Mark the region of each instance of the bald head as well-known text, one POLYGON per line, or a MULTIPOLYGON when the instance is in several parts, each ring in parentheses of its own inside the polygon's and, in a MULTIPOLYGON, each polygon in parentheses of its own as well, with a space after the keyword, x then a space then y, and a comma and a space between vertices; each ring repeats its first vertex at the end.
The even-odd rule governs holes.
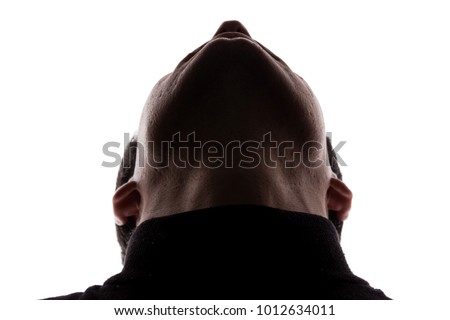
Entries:
POLYGON ((138 141, 145 143, 149 141, 168 141, 175 132, 189 133, 194 131, 198 140, 217 140, 223 143, 234 140, 260 139, 265 133, 272 132, 273 137, 278 140, 290 140, 300 142, 313 141, 324 142, 324 126, 319 104, 305 81, 293 72, 283 61, 250 37, 246 29, 239 22, 224 22, 212 39, 188 55, 178 65, 173 72, 160 80, 154 88, 144 108, 140 124, 138 141))
POLYGON ((132 178, 128 184, 121 187, 115 197, 116 215, 119 221, 126 221, 127 215, 136 215, 138 223, 150 218, 219 205, 236 204, 257 204, 327 216, 328 192, 333 178, 330 168, 326 166, 326 148, 324 124, 319 103, 305 81, 297 75, 280 59, 252 38, 245 27, 237 21, 229 21, 222 24, 212 39, 188 55, 176 67, 173 72, 161 79, 154 87, 145 105, 139 127, 137 141, 140 146, 137 158, 145 161, 138 161, 132 178))

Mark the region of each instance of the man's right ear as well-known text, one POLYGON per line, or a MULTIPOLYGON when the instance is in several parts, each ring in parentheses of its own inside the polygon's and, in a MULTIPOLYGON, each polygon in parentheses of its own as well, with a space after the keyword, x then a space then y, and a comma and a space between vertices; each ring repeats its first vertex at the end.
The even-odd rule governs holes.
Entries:
POLYGON ((327 191, 327 204, 328 210, 336 213, 336 216, 339 221, 344 221, 348 216, 351 207, 352 199, 352 193, 350 189, 346 186, 344 182, 332 176, 329 187, 327 191))
POLYGON ((137 183, 134 181, 129 181, 117 189, 113 197, 113 206, 116 224, 120 226, 126 224, 129 217, 133 217, 138 218, 141 199, 140 193, 137 187, 137 183))

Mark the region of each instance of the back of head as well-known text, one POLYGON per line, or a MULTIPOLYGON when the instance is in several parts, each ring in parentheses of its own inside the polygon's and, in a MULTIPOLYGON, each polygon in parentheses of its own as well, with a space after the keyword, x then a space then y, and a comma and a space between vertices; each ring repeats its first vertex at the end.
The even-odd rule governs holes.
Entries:
POLYGON ((117 224, 124 226, 117 229, 123 250, 134 226, 152 218, 222 205, 248 204, 261 205, 290 211, 305 212, 329 218, 334 222, 339 232, 350 208, 351 192, 343 183, 330 140, 326 137, 323 117, 319 102, 306 82, 289 68, 281 59, 252 38, 246 29, 238 21, 229 21, 222 25, 212 39, 184 58, 171 73, 165 76, 156 84, 144 106, 137 135, 126 149, 119 173, 116 193, 113 200, 117 224))

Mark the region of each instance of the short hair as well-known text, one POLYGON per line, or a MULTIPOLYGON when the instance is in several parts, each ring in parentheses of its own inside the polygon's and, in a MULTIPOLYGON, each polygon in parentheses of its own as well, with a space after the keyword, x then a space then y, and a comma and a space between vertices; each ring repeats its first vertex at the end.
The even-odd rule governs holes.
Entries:
MULTIPOLYGON (((137 149, 137 142, 136 137, 133 137, 125 148, 123 157, 120 165, 116 182, 116 189, 128 182, 130 180, 134 173, 136 161, 137 149)), ((121 248, 121 255, 122 263, 124 263, 127 249, 128 243, 136 227, 136 218, 128 218, 126 223, 120 226, 116 224, 116 231, 118 242, 121 248)), ((327 146, 328 164, 336 175, 338 179, 342 180, 342 174, 339 167, 336 154, 333 149, 330 137, 326 136, 326 140, 327 146)), ((338 235, 339 240, 340 240, 343 224, 344 223, 337 218, 336 212, 332 211, 329 211, 329 218, 335 227, 338 235)))
MULTIPOLYGON (((135 170, 137 147, 137 141, 135 136, 130 141, 125 147, 124 154, 119 169, 116 182, 116 190, 123 185, 129 181, 133 175, 135 170)), ((124 225, 116 225, 116 232, 118 241, 121 248, 121 253, 122 265, 124 262, 128 243, 136 227, 136 219, 132 217, 129 217, 124 225)))
MULTIPOLYGON (((328 135, 326 138, 327 147, 328 163, 329 164, 331 168, 333 173, 335 173, 337 178, 342 181, 342 175, 338 162, 337 156, 333 148, 331 139, 328 135)), ((341 239, 341 235, 343 226, 343 221, 342 221, 337 218, 337 214, 334 210, 329 210, 328 214, 329 216, 329 220, 332 222, 336 229, 338 236, 339 240, 341 239)))

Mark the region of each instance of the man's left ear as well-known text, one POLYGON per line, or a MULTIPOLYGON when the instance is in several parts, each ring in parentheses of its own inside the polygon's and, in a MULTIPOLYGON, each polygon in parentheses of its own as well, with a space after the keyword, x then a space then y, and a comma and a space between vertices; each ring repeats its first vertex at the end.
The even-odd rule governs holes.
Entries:
POLYGON ((346 186, 344 182, 332 176, 329 187, 327 191, 327 204, 328 210, 336 212, 338 220, 343 221, 348 217, 351 206, 352 200, 352 193, 350 189, 346 186))
POLYGON ((128 218, 132 217, 138 219, 141 197, 140 193, 137 187, 137 183, 134 181, 129 181, 117 189, 113 197, 113 205, 116 223, 118 225, 126 225, 128 218))

